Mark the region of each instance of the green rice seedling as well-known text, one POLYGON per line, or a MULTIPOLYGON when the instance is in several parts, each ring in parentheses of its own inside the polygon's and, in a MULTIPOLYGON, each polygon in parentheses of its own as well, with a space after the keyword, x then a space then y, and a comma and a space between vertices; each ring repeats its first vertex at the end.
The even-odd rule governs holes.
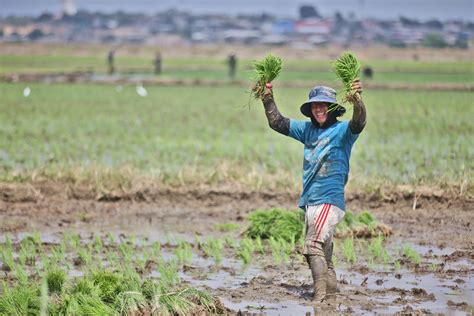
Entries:
POLYGON ((107 259, 108 265, 111 269, 114 269, 118 267, 120 263, 120 260, 118 254, 113 250, 108 250, 105 255, 107 259))
POLYGON ((65 294, 60 297, 62 301, 55 311, 56 312, 49 312, 50 315, 80 315, 80 308, 78 300, 76 296, 74 295, 69 294, 65 294))
POLYGON ((97 296, 85 295, 81 293, 76 295, 76 297, 79 308, 79 315, 114 315, 115 313, 114 309, 108 305, 101 298, 97 296))
POLYGON ((343 254, 347 262, 348 262, 352 264, 356 262, 357 260, 356 254, 355 253, 354 242, 353 237, 348 237, 343 240, 342 248, 343 254))
POLYGON ((359 77, 361 66, 360 62, 354 54, 350 52, 344 52, 333 64, 333 70, 336 75, 342 82, 345 94, 344 102, 357 97, 352 93, 351 85, 354 80, 359 77))
POLYGON ((258 210, 249 215, 250 225, 246 231, 246 235, 251 238, 255 238, 259 237, 263 239, 267 239, 271 237, 285 239, 286 241, 297 240, 302 236, 304 225, 304 213, 301 211, 291 211, 275 208, 268 211, 258 210))
POLYGON ((188 298, 194 303, 198 305, 203 306, 208 313, 215 314, 220 313, 217 309, 216 302, 214 298, 208 293, 192 288, 188 288, 185 293, 183 293, 184 296, 188 298))
POLYGON ((206 255, 214 258, 216 266, 217 265, 219 265, 222 260, 222 258, 223 244, 221 240, 210 237, 209 237, 203 245, 202 243, 202 248, 206 255))
POLYGON ((81 244, 81 240, 79 234, 72 234, 70 238, 70 246, 73 251, 75 251, 80 248, 81 244))
POLYGON ((152 279, 145 279, 142 284, 141 291, 146 299, 148 300, 152 300, 153 297, 158 294, 160 290, 160 286, 152 279))
POLYGON ((27 273, 21 264, 16 264, 14 268, 14 274, 16 279, 20 285, 27 285, 28 283, 28 275, 27 273))
POLYGON ((239 258, 243 261, 244 266, 246 266, 250 264, 252 260, 252 254, 248 248, 239 248, 236 255, 239 258))
POLYGON ((7 233, 5 237, 5 244, 8 248, 13 249, 13 239, 11 234, 9 233, 7 233))
POLYGON ((235 249, 237 246, 235 238, 231 236, 225 236, 224 239, 224 244, 230 248, 235 249))
POLYGON ((36 232, 33 232, 32 236, 32 240, 35 244, 38 247, 42 246, 42 241, 40 233, 38 231, 34 231, 36 232))
POLYGON ((19 261, 21 265, 33 265, 35 264, 36 256, 36 247, 34 243, 29 239, 24 239, 21 244, 19 252, 19 261))
POLYGON ((158 241, 157 241, 153 243, 152 248, 152 252, 153 258, 160 258, 161 256, 161 243, 158 241))
POLYGON ((3 286, 2 295, 0 295, 0 315, 38 315, 40 312, 40 306, 41 304, 39 296, 39 289, 34 286, 27 285, 19 285, 11 287, 4 281, 3 286))
POLYGON ((165 315, 169 314, 180 315, 186 315, 190 313, 195 304, 185 297, 185 290, 180 291, 166 292, 155 295, 152 300, 152 315, 165 315))
POLYGON ((116 244, 116 240, 114 235, 110 232, 107 234, 107 238, 110 245, 114 245, 116 244))
POLYGON ((266 83, 270 83, 278 77, 282 69, 282 62, 281 58, 272 54, 268 54, 266 57, 261 60, 257 60, 252 63, 252 67, 254 71, 254 77, 253 79, 255 83, 252 89, 251 93, 251 97, 256 99, 260 99, 264 97, 266 83))
POLYGON ((49 299, 48 292, 48 288, 47 281, 44 279, 41 283, 40 302, 40 316, 47 315, 47 314, 49 299))
POLYGON ((421 256, 417 253, 415 249, 414 249, 407 243, 403 245, 403 255, 409 260, 414 263, 418 265, 421 264, 421 256))
POLYGON ((102 239, 100 235, 95 235, 93 245, 95 250, 97 254, 100 254, 102 252, 103 248, 103 243, 102 239))
POLYGON ((262 241, 260 237, 257 237, 254 241, 254 247, 255 251, 260 253, 263 254, 265 253, 264 247, 262 241))
POLYGON ((395 260, 394 263, 394 268, 395 270, 399 270, 401 267, 400 261, 399 260, 395 260))
POLYGON ((100 295, 100 291, 99 287, 95 285, 93 280, 91 278, 87 277, 82 277, 84 278, 78 278, 75 285, 72 288, 71 293, 74 294, 81 293, 85 295, 94 295, 98 296, 100 295))
POLYGON ((92 254, 90 253, 88 248, 84 247, 85 248, 80 248, 78 251, 78 256, 82 263, 86 266, 90 266, 92 262, 92 254))
POLYGON ((362 212, 357 216, 357 220, 362 223, 368 226, 372 223, 376 221, 375 216, 370 212, 366 210, 362 212))
POLYGON ((123 270, 122 275, 122 279, 123 279, 121 287, 122 287, 122 290, 127 291, 139 291, 141 290, 142 282, 141 278, 134 266, 126 266, 123 270))
POLYGON ((383 236, 379 235, 378 237, 372 239, 368 247, 369 251, 374 258, 375 259, 380 259, 382 258, 384 253, 383 242, 383 236))
POLYGON ((189 243, 183 241, 177 244, 179 245, 175 248, 174 252, 179 264, 191 264, 193 255, 192 248, 189 244, 189 243))
POLYGON ((114 305, 116 310, 118 311, 120 315, 132 315, 139 314, 140 311, 144 310, 147 304, 146 299, 142 293, 137 291, 125 291, 118 294, 115 301, 114 305))
POLYGON ((123 279, 122 275, 104 270, 100 270, 102 271, 97 271, 92 275, 92 279, 93 283, 99 290, 99 296, 102 301, 108 304, 112 304, 116 296, 122 291, 122 287, 123 279))
POLYGON ((12 270, 14 267, 15 266, 13 253, 13 249, 5 244, 5 245, 6 246, 2 247, 2 251, 0 254, 0 259, 2 263, 3 269, 6 271, 12 270))
POLYGON ((253 240, 249 238, 245 238, 240 241, 239 249, 238 247, 237 253, 237 257, 241 259, 242 259, 243 262, 245 266, 246 266, 251 263, 252 259, 252 256, 255 250, 255 245, 253 240))
POLYGON ((275 263, 278 265, 281 264, 282 260, 282 252, 280 240, 275 238, 273 236, 269 238, 269 243, 275 263))
POLYGON ((67 277, 66 273, 61 269, 57 267, 50 267, 46 273, 46 280, 48 288, 48 292, 50 293, 61 294, 67 277))
POLYGON ((177 263, 173 260, 166 262, 160 262, 158 267, 158 271, 160 274, 160 280, 159 282, 160 286, 166 288, 174 286, 180 283, 181 281, 178 271, 177 263))
POLYGON ((240 225, 236 223, 222 223, 218 224, 215 224, 213 228, 221 232, 228 232, 232 231, 237 230, 239 229, 240 225))

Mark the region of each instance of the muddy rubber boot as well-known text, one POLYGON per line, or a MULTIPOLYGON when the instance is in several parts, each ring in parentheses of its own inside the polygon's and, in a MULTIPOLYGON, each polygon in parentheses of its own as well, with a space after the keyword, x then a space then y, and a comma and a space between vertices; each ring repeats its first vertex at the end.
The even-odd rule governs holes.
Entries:
POLYGON ((326 261, 323 256, 315 255, 308 256, 309 262, 314 284, 314 291, 313 302, 318 303, 323 302, 326 296, 327 276, 328 271, 326 261))
POLYGON ((337 283, 336 274, 334 270, 335 269, 328 268, 327 288, 327 294, 332 295, 334 295, 339 292, 337 287, 337 283))

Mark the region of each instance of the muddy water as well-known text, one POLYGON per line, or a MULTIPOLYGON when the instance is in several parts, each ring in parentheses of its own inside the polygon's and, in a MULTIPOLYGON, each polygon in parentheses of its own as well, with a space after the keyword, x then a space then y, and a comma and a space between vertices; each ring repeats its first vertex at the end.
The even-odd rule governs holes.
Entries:
MULTIPOLYGON (((371 314, 400 312, 408 306, 421 312, 444 313, 455 315, 467 315, 474 304, 474 263, 471 255, 449 258, 457 249, 447 247, 439 248, 433 246, 409 243, 423 258, 420 266, 403 265, 397 270, 392 263, 368 263, 368 255, 361 252, 355 265, 346 264, 341 252, 336 252, 336 267, 340 291, 332 311, 343 313, 371 314)), ((311 304, 311 277, 305 263, 294 258, 285 264, 275 265, 271 254, 255 254, 251 264, 246 266, 239 260, 235 258, 234 250, 226 249, 221 263, 217 266, 214 260, 194 251, 192 262, 188 265, 181 267, 180 276, 184 283, 207 291, 219 297, 226 306, 235 311, 244 311, 269 315, 303 315, 307 313, 314 314, 319 311, 311 304)), ((146 247, 157 241, 164 245, 161 254, 166 261, 174 258, 173 248, 180 239, 193 243, 197 237, 204 241, 206 236, 198 236, 184 233, 178 234, 160 233, 155 230, 147 232, 142 225, 140 233, 136 232, 135 244, 139 247, 146 247)), ((391 258, 400 258, 400 240, 390 239, 386 246, 391 258)), ((58 244, 63 236, 59 231, 41 234, 42 241, 51 244, 58 244)), ((92 232, 82 228, 71 231, 79 232, 84 243, 92 240, 92 232)), ((125 232, 116 226, 114 230, 106 229, 119 243, 125 232)), ((13 242, 18 242, 30 234, 24 233, 14 234, 13 242)), ((82 272, 78 270, 70 270, 70 277, 82 276, 82 272)), ((149 277, 159 278, 159 271, 150 271, 149 277)), ((0 243, 5 242, 5 235, 1 235, 0 243)), ((131 235, 130 230, 126 230, 127 237, 131 235)), ((215 232, 216 237, 224 234, 215 232)))

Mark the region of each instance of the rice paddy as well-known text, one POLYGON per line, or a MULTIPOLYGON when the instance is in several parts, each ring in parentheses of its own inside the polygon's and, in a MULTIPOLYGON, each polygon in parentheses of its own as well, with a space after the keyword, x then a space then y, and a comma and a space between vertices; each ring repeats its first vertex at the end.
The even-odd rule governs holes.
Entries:
MULTIPOLYGON (((311 277, 303 255, 304 219, 302 210, 287 210, 294 205, 301 186, 302 145, 269 130, 260 100, 248 107, 248 87, 229 84, 225 63, 209 56, 165 58, 163 78, 214 79, 225 81, 223 86, 165 86, 140 84, 138 80, 151 77, 151 64, 145 55, 118 55, 117 66, 120 75, 136 76, 137 83, 120 85, 84 83, 0 83, 0 220, 4 232, 0 237, 0 315, 66 315, 99 314, 106 315, 235 313, 239 310, 272 314, 311 314, 311 277)), ((468 239, 470 199, 473 193, 472 91, 448 91, 363 89, 369 119, 352 152, 348 205, 343 221, 337 227, 333 257, 341 292, 338 298, 338 313, 395 313, 412 307, 418 312, 472 312, 472 261, 468 247, 457 247, 459 240, 468 239), (457 214, 445 223, 446 212, 457 214)), ((428 84, 433 83, 472 85, 474 79, 471 62, 360 59, 363 66, 370 64, 376 70, 372 83, 428 84)), ((298 111, 310 88, 321 81, 341 87, 327 60, 284 59, 285 67, 274 83, 274 97, 283 115, 305 120, 298 111), (286 83, 298 81, 298 88, 292 88, 286 83)), ((94 71, 99 77, 107 70, 102 56, 56 49, 54 56, 22 56, 0 55, 0 73, 94 71)), ((236 79, 249 82, 252 58, 242 57, 236 79)), ((350 108, 342 119, 351 118, 350 108)))
MULTIPOLYGON (((131 187, 148 178, 157 183, 179 185, 195 183, 217 184, 230 181, 240 183, 252 189, 267 188, 299 188, 301 149, 299 144, 273 132, 267 127, 262 108, 254 105, 250 110, 245 107, 248 97, 243 89, 236 87, 200 87, 183 89, 178 87, 148 87, 148 97, 144 98, 137 95, 134 87, 125 86, 120 93, 112 86, 54 84, 30 84, 32 93, 27 99, 21 94, 26 84, 0 84, 2 99, 0 106, 1 133, 8 136, 0 138, 0 177, 5 181, 22 181, 36 177, 72 179, 91 183, 102 191, 118 184, 123 188, 131 187), (183 124, 186 128, 175 128, 183 124)), ((364 96, 368 114, 368 122, 365 130, 354 147, 351 159, 351 174, 349 185, 371 190, 382 185, 413 184, 463 187, 463 193, 472 189, 473 149, 469 142, 472 131, 472 92, 368 91, 364 96)), ((299 103, 304 101, 307 91, 293 88, 274 88, 276 101, 285 116, 303 119, 298 112, 299 103)), ((351 114, 347 113, 342 119, 348 119, 351 114)))

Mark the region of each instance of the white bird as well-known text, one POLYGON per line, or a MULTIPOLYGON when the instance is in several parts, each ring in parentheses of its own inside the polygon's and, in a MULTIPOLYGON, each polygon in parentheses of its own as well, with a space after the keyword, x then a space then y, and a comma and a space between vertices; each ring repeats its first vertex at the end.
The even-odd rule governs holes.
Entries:
POLYGON ((148 94, 147 90, 146 90, 141 84, 136 86, 136 90, 137 94, 143 97, 146 97, 148 94))
POLYGON ((29 96, 31 92, 31 91, 30 87, 26 87, 25 89, 24 87, 23 93, 24 97, 29 97, 29 96))

